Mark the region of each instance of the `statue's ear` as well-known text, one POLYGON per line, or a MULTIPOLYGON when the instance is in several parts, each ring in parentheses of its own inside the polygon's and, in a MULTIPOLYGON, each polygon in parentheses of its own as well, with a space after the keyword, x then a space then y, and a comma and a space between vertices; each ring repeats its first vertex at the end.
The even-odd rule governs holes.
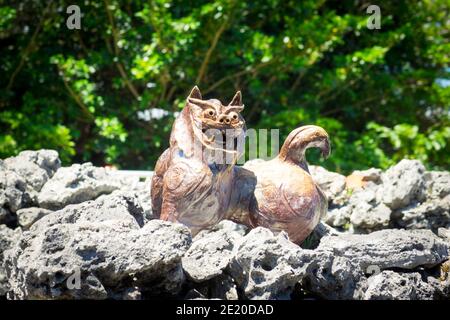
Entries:
POLYGON ((200 100, 202 100, 202 96, 200 91, 198 87, 196 86, 194 86, 194 87, 191 91, 188 97, 188 98, 192 98, 200 100))
POLYGON ((229 106, 242 106, 242 101, 241 92, 239 91, 238 90, 229 104, 229 106))

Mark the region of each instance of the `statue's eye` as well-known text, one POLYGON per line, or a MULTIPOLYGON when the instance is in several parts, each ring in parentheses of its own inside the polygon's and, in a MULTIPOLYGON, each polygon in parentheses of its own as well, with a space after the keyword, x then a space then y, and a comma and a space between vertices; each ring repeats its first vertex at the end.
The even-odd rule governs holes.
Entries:
POLYGON ((215 115, 215 111, 211 109, 209 109, 204 112, 205 116, 213 117, 215 115))
POLYGON ((237 113, 233 112, 230 114, 230 115, 232 119, 233 120, 237 120, 238 118, 238 117, 237 113))

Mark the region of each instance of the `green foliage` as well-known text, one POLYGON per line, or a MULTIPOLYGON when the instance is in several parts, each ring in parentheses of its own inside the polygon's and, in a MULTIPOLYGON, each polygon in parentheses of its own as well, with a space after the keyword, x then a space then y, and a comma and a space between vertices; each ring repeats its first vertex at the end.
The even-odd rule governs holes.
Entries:
POLYGON ((448 18, 449 6, 445 1, 382 1, 381 8, 381 30, 367 30, 366 1, 271 0, 255 1, 217 0, 172 1, 86 0, 79 4, 82 12, 81 30, 67 30, 65 9, 73 3, 69 1, 6 0, 0 3, 0 54, 2 61, 0 83, 0 158, 7 157, 25 149, 56 148, 66 164, 73 161, 91 161, 98 165, 111 164, 130 169, 151 169, 168 143, 168 138, 175 114, 183 107, 185 97, 194 84, 198 84, 204 96, 222 98, 226 103, 238 88, 242 90, 248 127, 280 129, 283 140, 295 127, 306 124, 318 124, 329 132, 332 142, 332 156, 326 160, 319 160, 319 153, 312 150, 308 156, 311 162, 318 161, 327 168, 345 173, 373 166, 385 168, 404 157, 421 159, 429 168, 449 169, 450 108, 448 18), (151 111, 146 119, 138 115, 150 109, 159 110, 159 118, 151 111))
POLYGON ((404 158, 411 158, 418 159, 425 163, 433 163, 448 164, 448 154, 441 151, 448 149, 448 143, 450 140, 450 127, 435 128, 428 128, 425 132, 421 133, 417 125, 403 124, 396 125, 392 128, 385 127, 372 122, 367 125, 368 130, 368 134, 373 140, 383 159, 384 166, 393 164, 404 158), (391 150, 392 157, 388 158, 382 150, 391 150))

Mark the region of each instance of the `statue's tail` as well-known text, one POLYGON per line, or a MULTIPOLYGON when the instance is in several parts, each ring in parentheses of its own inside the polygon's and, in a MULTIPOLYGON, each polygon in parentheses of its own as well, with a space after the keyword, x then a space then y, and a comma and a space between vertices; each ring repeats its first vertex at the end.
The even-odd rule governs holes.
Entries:
POLYGON ((305 150, 312 147, 320 148, 323 157, 326 158, 330 155, 330 146, 329 137, 326 131, 322 127, 311 125, 303 126, 296 129, 291 132, 285 141, 278 156, 281 161, 289 162, 300 166, 306 170, 308 170, 305 158, 305 150))

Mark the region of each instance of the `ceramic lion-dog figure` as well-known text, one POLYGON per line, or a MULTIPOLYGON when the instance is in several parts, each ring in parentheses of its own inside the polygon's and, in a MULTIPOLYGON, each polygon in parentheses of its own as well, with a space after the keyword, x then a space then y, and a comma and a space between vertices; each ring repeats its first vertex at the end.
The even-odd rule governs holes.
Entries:
POLYGON ((151 187, 151 195, 154 214, 163 220, 181 223, 189 227, 193 235, 225 219, 229 219, 253 228, 261 225, 275 232, 283 230, 287 232, 291 241, 301 243, 312 231, 327 211, 327 198, 311 177, 305 157, 306 148, 318 147, 324 157, 329 156, 330 150, 329 137, 325 130, 317 126, 310 125, 297 128, 290 133, 277 156, 270 161, 250 162, 242 167, 236 165, 237 160, 243 153, 246 128, 241 112, 244 108, 239 90, 227 106, 216 99, 203 100, 199 89, 195 86, 187 98, 185 106, 173 124, 170 139, 170 145, 157 161, 151 187))

